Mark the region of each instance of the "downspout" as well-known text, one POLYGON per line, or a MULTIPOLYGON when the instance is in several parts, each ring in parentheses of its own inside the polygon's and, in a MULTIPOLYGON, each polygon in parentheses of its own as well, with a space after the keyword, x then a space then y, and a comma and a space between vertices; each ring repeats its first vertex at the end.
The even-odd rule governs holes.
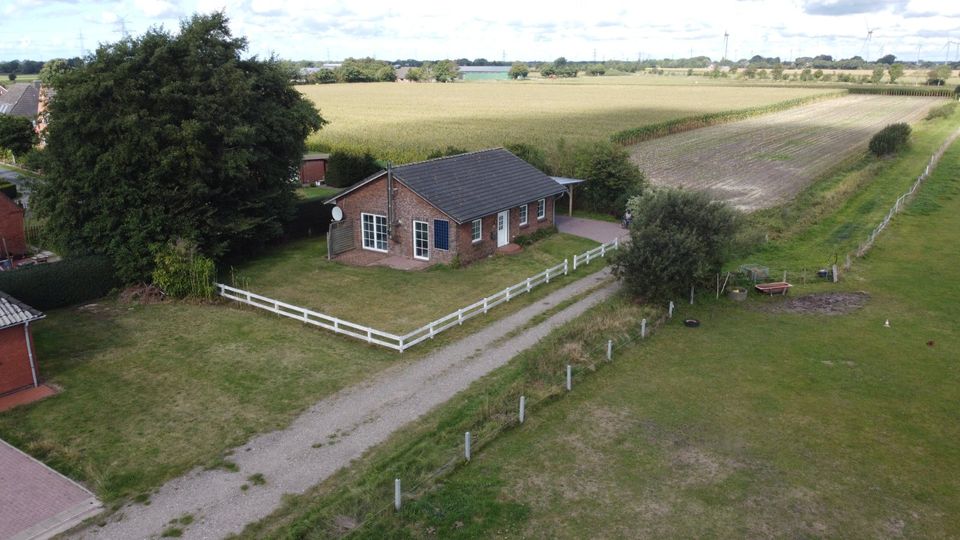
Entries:
POLYGON ((394 202, 394 193, 392 169, 392 163, 388 162, 387 173, 387 233, 388 237, 393 237, 395 219, 394 202))
POLYGON ((24 325, 25 339, 27 348, 28 356, 32 374, 33 384, 34 388, 38 386, 38 378, 34 355, 33 356, 32 345, 30 338, 29 327, 29 320, 24 325))

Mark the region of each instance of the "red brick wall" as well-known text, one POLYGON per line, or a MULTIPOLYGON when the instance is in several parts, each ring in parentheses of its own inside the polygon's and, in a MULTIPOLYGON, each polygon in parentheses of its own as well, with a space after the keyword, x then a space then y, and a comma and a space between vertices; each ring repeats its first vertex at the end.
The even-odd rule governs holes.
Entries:
POLYGON ((315 182, 325 180, 327 161, 320 159, 313 160, 303 161, 302 160, 300 170, 300 177, 302 185, 311 185, 315 182))
POLYGON ((0 395, 34 385, 33 384, 33 377, 26 346, 24 329, 22 325, 12 327, 0 330, 0 395))
POLYGON ((0 257, 6 257, 7 255, 3 248, 4 241, 6 245, 6 249, 12 255, 24 255, 27 251, 24 228, 24 210, 18 206, 5 195, 0 194, 0 237, 2 237, 3 241, 0 241, 0 257))
MULTIPOLYGON (((482 217, 481 240, 475 244, 472 240, 472 224, 468 222, 460 225, 414 193, 399 181, 395 181, 395 205, 396 217, 400 222, 388 244, 389 254, 413 259, 413 221, 426 221, 429 225, 431 263, 450 263, 458 252, 463 265, 493 254, 497 248, 495 229, 497 214, 482 217), (432 221, 436 219, 444 219, 450 222, 450 233, 449 250, 434 249, 434 227, 432 221)), ((386 175, 337 200, 337 204, 343 209, 345 220, 350 220, 354 225, 356 249, 362 249, 361 212, 386 216, 386 175)), ((536 201, 531 202, 528 217, 528 225, 519 226, 519 208, 510 208, 510 228, 509 237, 511 241, 519 234, 530 234, 540 228, 553 225, 554 203, 550 196, 546 201, 546 217, 539 221, 536 217, 536 201)))

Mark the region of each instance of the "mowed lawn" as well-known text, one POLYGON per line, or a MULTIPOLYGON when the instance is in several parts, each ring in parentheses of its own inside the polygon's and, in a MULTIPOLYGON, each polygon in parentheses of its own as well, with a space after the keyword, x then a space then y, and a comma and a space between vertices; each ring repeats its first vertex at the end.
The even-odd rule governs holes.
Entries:
POLYGON ((783 298, 753 299, 742 305, 725 301, 681 306, 679 317, 642 345, 621 351, 602 372, 576 382, 573 393, 530 416, 526 425, 503 436, 399 518, 387 517, 358 536, 407 537, 429 529, 439 537, 621 538, 626 537, 955 537, 960 535, 960 445, 960 375, 958 321, 960 314, 960 250, 947 248, 960 241, 960 145, 956 143, 909 213, 898 218, 871 253, 840 286, 818 285, 794 292, 866 291, 871 297, 863 309, 839 316, 771 312, 783 298), (692 330, 679 323, 686 316, 699 317, 703 326, 692 330))
POLYGON ((0 413, 0 437, 74 478, 86 483, 107 501, 142 494, 196 466, 215 465, 225 450, 240 444, 254 434, 284 427, 299 410, 402 359, 399 354, 309 329, 288 320, 226 306, 179 303, 133 306, 106 299, 88 309, 71 308, 52 311, 34 329, 41 375, 63 392, 41 402, 0 413))
POLYGON ((442 84, 386 83, 313 85, 297 87, 315 104, 330 123, 308 141, 312 144, 369 149, 379 158, 401 163, 423 159, 433 150, 450 145, 472 150, 522 142, 532 144, 548 152, 555 152, 561 138, 568 144, 606 140, 617 131, 679 117, 766 105, 801 97, 833 92, 833 89, 784 88, 720 85, 680 80, 668 85, 657 77, 637 76, 586 78, 571 81, 495 81, 442 84))
MULTIPOLYGON (((393 333, 405 333, 539 273, 569 258, 572 272, 572 255, 582 253, 598 245, 595 241, 564 234, 555 234, 527 248, 520 254, 507 256, 498 255, 458 269, 439 264, 422 271, 405 271, 382 267, 358 267, 327 260, 326 241, 322 237, 292 242, 236 269, 235 273, 239 287, 265 296, 393 333)), ((577 270, 577 276, 598 270, 603 261, 577 270)), ((570 283, 568 279, 557 279, 555 284, 570 283)))

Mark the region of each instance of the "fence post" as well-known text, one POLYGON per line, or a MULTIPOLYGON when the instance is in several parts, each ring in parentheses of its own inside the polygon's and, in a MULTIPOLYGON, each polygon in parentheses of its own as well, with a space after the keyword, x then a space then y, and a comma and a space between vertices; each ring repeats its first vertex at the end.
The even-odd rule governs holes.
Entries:
POLYGON ((644 317, 641 322, 641 337, 643 340, 646 336, 646 329, 647 321, 644 317))
POLYGON ((668 314, 668 318, 672 318, 674 309, 674 305, 673 301, 670 301, 669 303, 668 314))
POLYGON ((601 253, 601 257, 605 257, 605 252, 606 244, 601 244, 600 249, 601 247, 600 255, 601 253))
POLYGON ((564 262, 564 266, 563 270, 565 276, 566 275, 568 274, 568 259, 565 258, 564 262))
POLYGON ((509 302, 510 300, 510 289, 509 287, 505 289, 506 301, 509 302))
POLYGON ((566 373, 566 388, 569 392, 572 388, 572 366, 568 364, 567 366, 566 373))
POLYGON ((619 237, 616 237, 614 240, 614 249, 618 249, 619 247, 619 237))
POLYGON ((462 325, 463 321, 463 312, 462 308, 460 309, 458 309, 458 324, 461 325, 462 325))
POLYGON ((573 271, 576 271, 578 264, 578 256, 576 255, 574 255, 573 260, 573 271))
POLYGON ((399 511, 401 507, 401 481, 398 477, 395 480, 394 506, 396 511, 399 511))
POLYGON ((609 362, 612 358, 612 348, 613 342, 612 340, 608 340, 607 346, 606 357, 609 362))
POLYGON ((370 328, 368 328, 367 331, 367 339, 368 343, 372 343, 372 332, 370 328))
POLYGON ((519 409, 519 423, 523 424, 525 417, 525 396, 520 396, 519 409))
POLYGON ((836 283, 839 281, 838 270, 838 265, 834 264, 833 266, 832 264, 832 274, 833 282, 836 283))
POLYGON ((692 284, 690 291, 690 305, 693 305, 694 303, 694 287, 692 284))
POLYGON ((528 277, 526 280, 526 289, 528 293, 531 291, 531 278, 528 277))
POLYGON ((485 315, 488 311, 488 297, 484 297, 483 302, 483 308, 485 315))
POLYGON ((471 434, 468 430, 465 434, 465 460, 470 462, 471 456, 471 434))

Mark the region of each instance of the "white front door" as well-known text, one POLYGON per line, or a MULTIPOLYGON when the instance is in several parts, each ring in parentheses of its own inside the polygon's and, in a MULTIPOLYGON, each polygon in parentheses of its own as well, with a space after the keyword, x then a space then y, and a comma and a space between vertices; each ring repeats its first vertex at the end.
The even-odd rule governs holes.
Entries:
POLYGON ((413 239, 414 255, 415 259, 429 260, 429 227, 427 222, 414 221, 413 239))
POLYGON ((509 242, 509 210, 498 213, 497 219, 497 246, 500 247, 507 245, 509 242))

